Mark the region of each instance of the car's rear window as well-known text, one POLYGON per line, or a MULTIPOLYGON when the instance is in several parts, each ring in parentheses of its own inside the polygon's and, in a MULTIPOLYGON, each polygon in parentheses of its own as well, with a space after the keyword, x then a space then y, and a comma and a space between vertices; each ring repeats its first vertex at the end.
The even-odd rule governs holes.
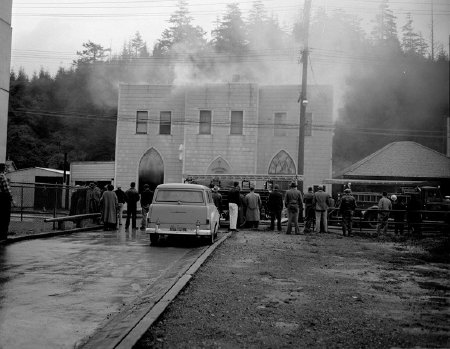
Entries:
POLYGON ((168 189, 161 189, 157 191, 155 202, 171 202, 194 203, 204 203, 203 191, 186 190, 168 189))

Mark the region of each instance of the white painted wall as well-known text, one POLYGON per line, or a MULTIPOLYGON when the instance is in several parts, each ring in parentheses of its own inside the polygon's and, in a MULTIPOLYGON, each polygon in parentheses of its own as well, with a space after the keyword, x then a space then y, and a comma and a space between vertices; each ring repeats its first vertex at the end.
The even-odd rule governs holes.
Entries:
POLYGON ((11 49, 11 43, 12 31, 11 24, 12 0, 1 0, 0 3, 0 163, 4 163, 6 159, 7 128, 8 114, 9 89, 10 75, 11 49))

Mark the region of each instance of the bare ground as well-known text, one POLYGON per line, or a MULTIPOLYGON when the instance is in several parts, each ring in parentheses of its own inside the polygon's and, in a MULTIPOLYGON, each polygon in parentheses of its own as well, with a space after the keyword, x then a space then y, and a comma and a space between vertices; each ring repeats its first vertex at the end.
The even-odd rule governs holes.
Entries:
POLYGON ((358 237, 344 238, 339 234, 301 235, 283 235, 272 232, 242 231, 234 234, 221 245, 154 325, 147 332, 134 348, 369 348, 410 347, 450 348, 450 257, 448 240, 424 239, 419 241, 393 242, 388 239, 358 237))

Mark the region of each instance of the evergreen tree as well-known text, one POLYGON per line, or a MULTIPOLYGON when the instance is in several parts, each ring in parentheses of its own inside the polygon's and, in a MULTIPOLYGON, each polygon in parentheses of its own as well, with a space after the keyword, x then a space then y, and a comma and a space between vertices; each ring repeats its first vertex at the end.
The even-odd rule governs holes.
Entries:
POLYGON ((261 50, 269 50, 275 53, 280 49, 285 47, 285 44, 287 40, 287 35, 280 27, 279 23, 275 18, 267 16, 267 12, 261 0, 259 0, 254 2, 252 7, 250 10, 248 20, 246 26, 248 42, 248 47, 252 49, 261 50))
POLYGON ((385 47, 396 50, 400 50, 400 43, 398 37, 397 26, 396 21, 396 17, 391 9, 390 9, 388 0, 382 0, 382 1, 379 7, 379 12, 376 16, 375 21, 375 26, 372 32, 373 39, 377 46, 385 47))
POLYGON ((243 55, 247 51, 248 45, 248 40, 246 30, 246 26, 240 9, 238 3, 232 3, 227 5, 226 13, 223 17, 222 20, 212 32, 213 40, 213 45, 217 52, 238 55, 243 55))
POLYGON ((197 52, 203 49, 206 45, 205 32, 201 27, 192 25, 192 17, 189 15, 188 4, 186 0, 178 0, 177 9, 171 16, 169 20, 170 26, 169 28, 164 30, 162 34, 162 38, 158 40, 158 41, 154 48, 153 53, 154 56, 161 56, 168 55, 173 52, 175 45, 177 50, 183 52, 197 52))
POLYGON ((147 58, 150 56, 147 47, 146 43, 142 38, 141 34, 138 32, 136 32, 134 38, 131 40, 130 45, 132 52, 132 56, 138 58, 147 58))
POLYGON ((413 27, 413 22, 412 17, 410 13, 408 13, 406 19, 407 19, 405 24, 402 28, 402 45, 403 51, 407 54, 415 54, 424 57, 426 54, 428 47, 422 35, 419 33, 414 32, 413 27))
POLYGON ((100 62, 104 61, 107 56, 107 52, 111 49, 105 49, 102 45, 98 44, 88 41, 87 43, 83 43, 84 50, 76 52, 79 57, 74 63, 76 65, 87 63, 93 63, 100 62))

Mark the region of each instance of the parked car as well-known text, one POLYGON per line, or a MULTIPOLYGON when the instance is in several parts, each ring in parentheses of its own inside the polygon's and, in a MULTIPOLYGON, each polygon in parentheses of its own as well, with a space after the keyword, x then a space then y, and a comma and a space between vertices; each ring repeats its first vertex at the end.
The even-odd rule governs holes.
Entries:
POLYGON ((219 227, 219 221, 220 215, 213 201, 211 190, 203 185, 191 184, 171 183, 173 184, 162 184, 157 186, 147 217, 147 233, 149 233, 151 244, 157 244, 161 235, 176 235, 195 236, 201 238, 207 239, 210 244, 214 243, 219 227))

